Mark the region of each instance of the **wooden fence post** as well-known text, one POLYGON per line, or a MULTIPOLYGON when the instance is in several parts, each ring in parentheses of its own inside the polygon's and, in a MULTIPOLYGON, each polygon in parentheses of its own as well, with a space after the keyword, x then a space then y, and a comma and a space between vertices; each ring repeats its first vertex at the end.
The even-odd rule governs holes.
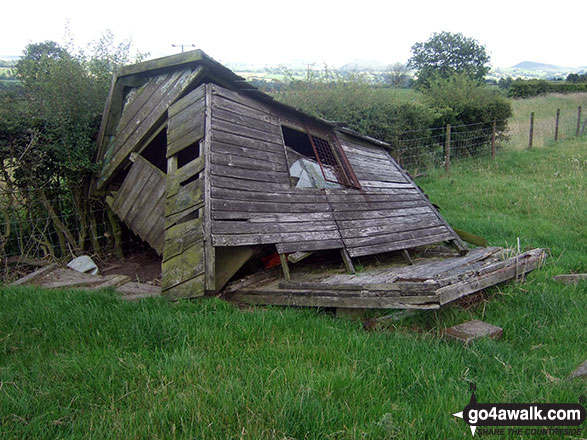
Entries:
POLYGON ((533 139, 534 121, 534 112, 531 112, 530 119, 529 141, 529 143, 528 148, 532 148, 533 143, 533 139))
POLYGON ((450 170, 450 147, 451 129, 451 125, 447 124, 446 128, 445 149, 445 171, 447 174, 450 170))
POLYGON ((493 120, 492 124, 492 128, 491 147, 491 156, 492 160, 495 160, 496 152, 496 120, 493 120))
POLYGON ((581 110, 582 110, 581 106, 578 106, 578 114, 577 121, 576 132, 576 136, 579 136, 579 133, 581 121, 581 110))
POLYGON ((555 127, 555 133, 554 140, 557 141, 558 141, 559 123, 560 113, 560 109, 557 109, 555 127))

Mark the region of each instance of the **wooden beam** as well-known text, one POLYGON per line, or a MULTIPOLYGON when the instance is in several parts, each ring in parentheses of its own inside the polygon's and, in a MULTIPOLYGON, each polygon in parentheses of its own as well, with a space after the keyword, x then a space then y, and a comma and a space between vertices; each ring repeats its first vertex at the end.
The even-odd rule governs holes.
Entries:
POLYGON ((291 280, 290 272, 288 264, 286 255, 282 253, 279 254, 280 258, 281 266, 283 271, 284 277, 287 281, 291 280))
POLYGON ((340 251, 347 273, 351 274, 355 274, 356 272, 351 258, 348 252, 344 247, 340 251))

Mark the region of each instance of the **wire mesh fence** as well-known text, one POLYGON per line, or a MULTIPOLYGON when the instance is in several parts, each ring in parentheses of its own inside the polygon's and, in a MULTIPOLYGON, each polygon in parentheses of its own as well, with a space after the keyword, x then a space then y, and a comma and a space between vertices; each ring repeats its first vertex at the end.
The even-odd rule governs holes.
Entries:
POLYGON ((500 148, 506 138, 504 131, 506 121, 493 121, 488 123, 471 124, 454 126, 448 125, 444 127, 404 132, 392 144, 392 154, 401 166, 412 172, 418 172, 430 168, 443 167, 448 168, 451 162, 465 158, 484 156, 494 156, 498 148, 500 148))

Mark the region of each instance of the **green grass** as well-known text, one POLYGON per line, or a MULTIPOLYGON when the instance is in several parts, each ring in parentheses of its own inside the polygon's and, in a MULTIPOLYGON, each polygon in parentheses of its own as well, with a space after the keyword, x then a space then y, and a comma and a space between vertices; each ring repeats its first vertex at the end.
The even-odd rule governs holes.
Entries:
POLYGON ((514 245, 519 236, 523 247, 548 247, 551 255, 543 269, 530 274, 525 284, 509 283, 490 290, 486 301, 467 308, 452 305, 405 320, 387 331, 365 332, 359 324, 312 310, 272 308, 240 309, 216 299, 171 303, 159 298, 126 304, 111 292, 54 291, 4 287, 0 291, 0 439, 109 438, 300 439, 471 439, 466 423, 450 415, 463 409, 470 399, 469 384, 475 381, 480 402, 574 402, 587 393, 585 381, 564 379, 584 360, 587 352, 586 282, 572 287, 550 281, 553 274, 587 271, 586 172, 586 141, 572 140, 527 151, 501 151, 496 161, 462 161, 454 164, 450 175, 433 174, 419 182, 453 225, 487 238, 492 245, 514 245), (501 341, 481 340, 468 346, 438 338, 441 329, 472 318, 482 319, 505 329, 501 341))

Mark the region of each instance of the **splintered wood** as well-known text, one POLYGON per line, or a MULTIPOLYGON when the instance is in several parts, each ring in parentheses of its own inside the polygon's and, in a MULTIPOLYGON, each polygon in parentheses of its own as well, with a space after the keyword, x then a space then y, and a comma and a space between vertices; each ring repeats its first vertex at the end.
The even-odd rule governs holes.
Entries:
POLYGON ((249 304, 264 304, 300 306, 396 309, 437 309, 441 306, 462 297, 507 280, 518 278, 540 266, 545 257, 544 249, 536 249, 508 258, 503 250, 497 247, 472 249, 466 256, 420 261, 408 266, 380 267, 352 275, 346 274, 302 274, 291 271, 291 280, 268 279, 256 284, 245 285, 235 291, 231 288, 231 300, 249 304))

